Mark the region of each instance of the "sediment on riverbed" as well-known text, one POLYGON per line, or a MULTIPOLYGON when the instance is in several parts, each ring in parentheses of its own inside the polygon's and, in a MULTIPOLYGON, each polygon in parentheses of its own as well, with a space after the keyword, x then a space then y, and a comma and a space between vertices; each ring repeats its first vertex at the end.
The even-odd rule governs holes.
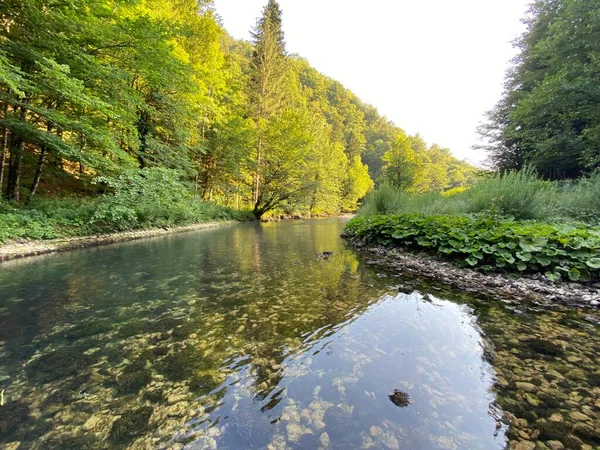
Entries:
POLYGON ((595 308, 600 308, 600 283, 591 284, 560 282, 553 283, 549 281, 541 274, 512 278, 508 274, 494 273, 483 273, 471 269, 458 267, 437 257, 423 254, 412 254, 397 248, 366 245, 358 239, 347 239, 360 253, 368 259, 368 263, 411 276, 423 277, 456 288, 501 299, 514 299, 533 302, 545 305, 551 305, 557 303, 580 307, 595 308))
POLYGON ((168 228, 161 228, 143 229, 107 234, 64 238, 48 240, 41 240, 18 242, 10 242, 0 245, 0 262, 27 257, 81 248, 99 246, 174 233, 178 233, 240 223, 236 221, 215 221, 168 228))

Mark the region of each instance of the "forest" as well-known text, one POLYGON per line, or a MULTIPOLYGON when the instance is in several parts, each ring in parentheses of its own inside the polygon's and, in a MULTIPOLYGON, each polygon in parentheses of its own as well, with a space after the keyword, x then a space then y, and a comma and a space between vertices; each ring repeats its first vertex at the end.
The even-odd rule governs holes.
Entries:
POLYGON ((488 114, 488 119, 481 127, 480 132, 490 143, 482 148, 489 152, 494 167, 503 171, 520 169, 527 165, 532 167, 545 179, 575 179, 591 174, 600 167, 600 9, 597 2, 581 0, 539 0, 532 3, 528 15, 525 19, 526 31, 515 43, 518 53, 507 74, 504 93, 498 103, 488 114))
POLYGON ((270 215, 310 216, 353 211, 385 171, 398 185, 411 191, 444 190, 465 186, 477 171, 453 157, 449 150, 436 145, 428 146, 420 135, 410 136, 338 82, 319 73, 304 58, 286 51, 281 9, 275 0, 269 1, 254 27, 251 42, 234 40, 226 33, 211 1, 181 0, 89 1, 6 0, 0 6, 0 124, 1 130, 0 177, 3 200, 0 204, 0 239, 25 237, 38 238, 194 222, 223 216, 263 218, 270 215))

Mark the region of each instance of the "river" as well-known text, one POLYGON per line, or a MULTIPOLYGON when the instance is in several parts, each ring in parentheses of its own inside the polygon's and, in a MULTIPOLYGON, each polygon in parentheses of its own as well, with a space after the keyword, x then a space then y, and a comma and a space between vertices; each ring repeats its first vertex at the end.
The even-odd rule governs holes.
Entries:
POLYGON ((345 221, 338 219, 235 225, 3 263, 0 267, 0 442, 6 449, 351 449, 492 449, 598 448, 600 444, 600 370, 597 353, 600 337, 597 314, 558 307, 549 309, 461 293, 385 271, 361 257, 339 237, 345 221))

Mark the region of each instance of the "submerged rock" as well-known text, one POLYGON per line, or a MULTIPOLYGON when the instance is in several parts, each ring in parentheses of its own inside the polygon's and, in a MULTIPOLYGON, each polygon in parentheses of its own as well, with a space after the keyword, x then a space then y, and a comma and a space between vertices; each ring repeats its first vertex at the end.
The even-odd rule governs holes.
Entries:
POLYGON ((29 408, 22 403, 15 401, 6 404, 0 407, 0 438, 4 439, 16 431, 20 425, 27 421, 29 414, 29 408))
POLYGON ((84 349, 78 346, 64 346, 43 355, 29 363, 26 367, 26 371, 30 379, 33 379, 41 383, 45 383, 77 374, 84 369, 89 367, 97 360, 95 354, 89 355, 84 354, 84 349))
POLYGON ((118 443, 131 440, 147 431, 149 420, 153 412, 153 408, 149 406, 145 406, 138 409, 123 413, 120 418, 115 421, 111 429, 109 436, 109 440, 113 442, 118 443))
POLYGON ((122 374, 117 379, 117 384, 121 392, 128 393, 133 393, 137 392, 151 381, 152 377, 151 371, 145 368, 145 361, 138 360, 125 367, 122 374))
POLYGON ((393 393, 388 395, 388 397, 396 406, 401 407, 406 407, 410 405, 410 398, 409 394, 403 391, 396 389, 395 389, 393 393))

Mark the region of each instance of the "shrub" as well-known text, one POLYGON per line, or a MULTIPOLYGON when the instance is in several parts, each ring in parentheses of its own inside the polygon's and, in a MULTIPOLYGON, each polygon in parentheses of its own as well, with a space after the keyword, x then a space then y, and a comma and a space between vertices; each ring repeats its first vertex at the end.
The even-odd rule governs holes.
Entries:
POLYGON ((187 186, 181 182, 175 172, 165 169, 146 169, 127 172, 117 177, 100 179, 96 182, 103 185, 109 192, 96 198, 46 199, 38 198, 28 207, 20 207, 4 201, 0 201, 0 242, 17 239, 41 239, 98 233, 106 233, 141 228, 182 225, 215 220, 248 220, 251 216, 250 212, 237 211, 204 201, 197 197, 192 196, 187 186))
POLYGON ((563 182, 556 182, 540 180, 531 169, 525 169, 519 172, 510 172, 503 175, 499 174, 479 180, 468 189, 458 188, 442 193, 432 192, 421 194, 410 194, 399 189, 385 184, 381 186, 367 197, 358 215, 423 213, 427 215, 450 214, 478 214, 483 213, 523 220, 533 219, 558 221, 573 220, 596 224, 600 224, 600 173, 577 181, 563 182))
POLYGON ((418 214, 358 217, 350 221, 345 228, 346 236, 372 244, 422 250, 438 254, 453 261, 457 265, 474 267, 485 271, 500 270, 516 272, 542 272, 551 280, 556 280, 562 277, 577 281, 597 280, 600 275, 600 228, 574 224, 570 225, 508 220, 498 221, 485 216, 475 218, 460 216, 426 216, 418 214))

